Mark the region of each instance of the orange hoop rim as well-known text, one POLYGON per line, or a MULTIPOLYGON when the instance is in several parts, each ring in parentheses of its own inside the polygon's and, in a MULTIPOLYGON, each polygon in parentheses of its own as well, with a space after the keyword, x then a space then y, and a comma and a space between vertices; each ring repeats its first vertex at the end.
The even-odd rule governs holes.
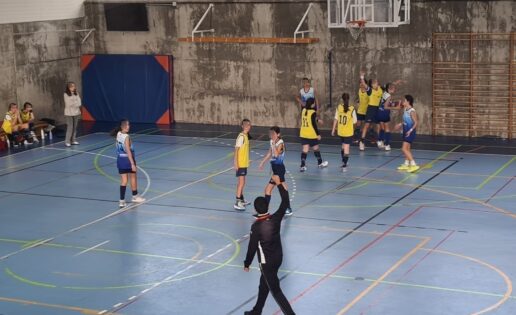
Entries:
POLYGON ((361 28, 365 27, 365 26, 367 22, 366 20, 354 20, 346 22, 347 25, 351 27, 356 27, 361 28))

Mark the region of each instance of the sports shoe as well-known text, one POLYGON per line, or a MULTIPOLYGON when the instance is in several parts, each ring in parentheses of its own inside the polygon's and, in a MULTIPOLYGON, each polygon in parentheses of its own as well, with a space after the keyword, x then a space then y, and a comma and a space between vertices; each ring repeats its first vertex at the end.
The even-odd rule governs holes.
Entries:
POLYGON ((35 135, 32 139, 33 142, 35 143, 39 143, 39 140, 35 135))
POLYGON ((29 140, 24 140, 23 144, 26 146, 29 146, 27 145, 32 144, 27 141, 29 140))
POLYGON ((400 170, 407 170, 409 169, 409 165, 405 164, 400 165, 397 169, 400 170))
POLYGON ((347 165, 343 164, 341 167, 342 172, 346 172, 347 170, 347 165))
POLYGON ((360 151, 364 151, 365 150, 365 146, 363 142, 361 140, 359 143, 359 149, 360 151))
POLYGON ((293 213, 293 212, 291 208, 287 208, 285 212, 286 217, 287 216, 291 216, 293 213))
POLYGON ((320 168, 324 168, 328 166, 328 161, 323 161, 322 163, 318 164, 319 169, 320 168))
POLYGON ((75 145, 79 145, 79 142, 75 141, 74 141, 70 144, 75 145))
POLYGON ((250 311, 246 311, 245 310, 244 315, 261 315, 261 312, 257 312, 257 311, 252 310, 250 311))
POLYGON ((67 147, 71 147, 71 144, 69 143, 65 143, 66 148, 67 147))
POLYGON ((305 172, 307 169, 307 167, 305 166, 301 166, 300 168, 300 172, 305 172))
POLYGON ((248 200, 243 200, 244 207, 245 206, 251 205, 251 202, 247 201, 248 200))
POLYGON ((377 142, 377 147, 380 149, 384 148, 385 146, 384 147, 384 142, 380 140, 380 141, 377 142))
POLYGON ((135 203, 142 203, 146 201, 146 199, 138 195, 134 195, 136 196, 132 196, 132 200, 131 201, 135 203))
POLYGON ((238 200, 234 205, 234 209, 241 211, 245 211, 246 210, 245 205, 242 201, 238 200))
POLYGON ((389 145, 385 145, 387 146, 384 146, 385 151, 391 151, 391 146, 389 145))
POLYGON ((417 165, 412 165, 408 167, 407 171, 411 173, 413 173, 419 170, 421 168, 417 165))
POLYGON ((119 208, 123 208, 126 207, 126 201, 124 200, 120 200, 119 203, 119 208))

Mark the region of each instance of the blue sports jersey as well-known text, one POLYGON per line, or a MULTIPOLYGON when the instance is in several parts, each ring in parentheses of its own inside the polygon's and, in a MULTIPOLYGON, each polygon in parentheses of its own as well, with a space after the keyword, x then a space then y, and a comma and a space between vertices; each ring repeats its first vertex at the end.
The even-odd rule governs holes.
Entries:
POLYGON ((408 108, 410 109, 406 109, 403 114, 403 129, 404 133, 413 128, 415 123, 411 116, 411 113, 416 111, 415 110, 414 108, 408 108))
POLYGON ((276 143, 274 143, 272 139, 270 142, 271 150, 272 154, 270 162, 271 162, 271 164, 279 165, 284 163, 285 153, 284 141, 282 139, 278 139, 280 140, 276 143), (282 152, 278 155, 275 155, 275 149, 281 145, 283 144, 283 148, 282 152))
POLYGON ((303 104, 306 104, 306 101, 311 98, 314 99, 315 99, 315 95, 314 88, 312 87, 310 87, 307 93, 304 89, 305 88, 300 89, 300 97, 303 104))
MULTIPOLYGON (((116 143, 117 165, 118 169, 125 170, 131 169, 131 164, 126 151, 125 148, 125 142, 129 135, 121 132, 118 132, 116 139, 116 143)), ((132 143, 131 144, 131 149, 130 147, 134 160, 134 149, 132 143)))

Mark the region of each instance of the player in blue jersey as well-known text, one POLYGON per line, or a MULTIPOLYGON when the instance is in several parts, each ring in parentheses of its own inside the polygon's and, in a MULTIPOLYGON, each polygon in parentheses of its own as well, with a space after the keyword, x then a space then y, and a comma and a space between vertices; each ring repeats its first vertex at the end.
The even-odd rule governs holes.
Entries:
POLYGON ((405 157, 405 162, 397 168, 398 170, 402 170, 410 172, 414 172, 418 171, 420 167, 416 163, 413 157, 411 150, 411 146, 416 136, 416 129, 418 125, 418 119, 416 111, 413 107, 414 99, 411 95, 405 95, 402 105, 404 110, 403 113, 403 122, 397 125, 396 128, 397 130, 402 129, 402 141, 403 139, 402 149, 401 149, 405 157))
MULTIPOLYGON (((259 166, 259 170, 263 170, 264 164, 269 160, 271 165, 272 174, 271 178, 265 189, 265 199, 270 203, 271 195, 272 191, 275 186, 282 185, 287 191, 288 189, 285 179, 286 169, 284 164, 285 152, 285 144, 282 138, 281 139, 280 129, 278 126, 274 126, 269 129, 270 143, 270 149, 261 162, 259 166)), ((285 215, 292 215, 292 210, 290 205, 290 201, 288 201, 288 206, 285 215)))
POLYGON ((130 181, 132 192, 132 202, 137 203, 141 203, 145 201, 145 199, 138 195, 137 186, 137 179, 136 174, 137 170, 133 146, 129 135, 130 123, 128 120, 122 120, 117 128, 111 132, 112 136, 116 137, 117 168, 121 177, 120 188, 120 194, 119 207, 122 208, 126 206, 125 196, 128 179, 130 181))

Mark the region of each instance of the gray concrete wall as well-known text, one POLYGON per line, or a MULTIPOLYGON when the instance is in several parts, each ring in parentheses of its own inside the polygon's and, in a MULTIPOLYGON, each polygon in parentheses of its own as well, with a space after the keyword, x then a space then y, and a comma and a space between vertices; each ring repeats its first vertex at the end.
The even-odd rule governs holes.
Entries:
POLYGON ((63 97, 64 87, 67 81, 75 81, 80 85, 80 68, 79 63, 80 49, 80 40, 74 30, 82 28, 82 19, 74 19, 60 21, 5 24, 0 24, 0 77, 0 112, 2 116, 10 102, 16 102, 21 106, 24 102, 29 101, 35 106, 34 110, 37 117, 51 117, 63 122, 63 97))
MULTIPOLYGON (((320 43, 309 45, 230 44, 201 44, 179 43, 177 38, 189 36, 192 29, 207 7, 207 3, 179 2, 177 6, 148 4, 150 32, 106 32, 102 1, 92 1, 85 4, 85 24, 97 29, 93 37, 82 47, 82 53, 169 54, 175 56, 174 67, 175 120, 182 122, 237 124, 244 117, 248 117, 257 125, 297 126, 299 109, 293 100, 303 76, 312 78, 322 105, 330 102, 327 51, 333 46, 333 104, 337 102, 340 94, 345 91, 355 94, 359 69, 366 69, 371 76, 377 77, 383 82, 402 79, 408 82, 398 90, 398 96, 409 92, 416 97, 416 105, 422 118, 421 133, 431 132, 431 37, 433 32, 508 32, 516 30, 516 1, 432 1, 412 0, 412 24, 397 29, 369 30, 357 41, 353 41, 345 29, 327 30, 326 1, 317 2, 307 18, 307 27, 314 30, 312 36, 320 39, 320 43)), ((39 33, 24 35, 12 35, 13 33, 69 29, 80 25, 79 19, 48 23, 31 23, 15 25, 0 25, 0 67, 3 74, 0 78, 0 97, 6 103, 11 100, 39 102, 47 114, 59 115, 62 111, 61 103, 62 83, 68 80, 80 81, 80 71, 77 56, 81 51, 74 33, 39 33)), ((244 0, 239 2, 215 1, 215 10, 203 26, 216 28, 216 36, 241 37, 290 37, 309 2, 297 1, 268 1, 262 3, 244 0)), ((330 128, 332 108, 324 109, 325 128, 330 128)))

